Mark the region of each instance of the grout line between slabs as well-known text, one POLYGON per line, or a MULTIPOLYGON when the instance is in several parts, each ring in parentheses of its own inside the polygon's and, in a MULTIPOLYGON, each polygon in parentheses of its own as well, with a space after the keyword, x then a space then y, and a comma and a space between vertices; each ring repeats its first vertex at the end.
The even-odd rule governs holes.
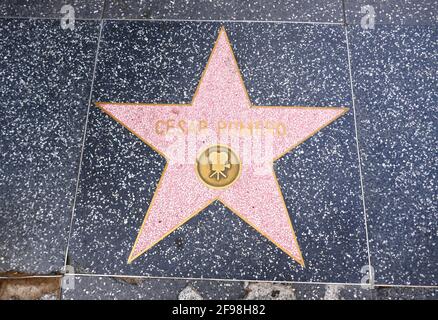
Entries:
MULTIPOLYGON (((328 285, 351 286, 360 286, 366 288, 371 288, 372 286, 365 284, 361 283, 323 282, 289 281, 285 280, 273 280, 251 279, 231 279, 209 278, 171 277, 142 276, 110 275, 102 275, 92 274, 94 275, 86 274, 74 274, 74 276, 81 277, 101 277, 124 278, 138 278, 147 280, 147 279, 170 280, 202 281, 229 282, 248 282, 265 283, 288 284, 320 285, 328 285)), ((374 284, 374 286, 391 287, 397 287, 420 288, 434 288, 438 289, 438 286, 411 285, 403 285, 381 284, 374 284)))
POLYGON ((153 276, 131 275, 97 274, 88 274, 78 273, 76 274, 70 274, 67 276, 84 277, 93 277, 116 278, 123 278, 142 279, 146 280, 150 279, 167 280, 203 281, 228 282, 248 282, 265 283, 288 284, 320 285, 328 285, 351 286, 358 286, 366 288, 370 288, 378 286, 383 287, 394 287, 417 288, 423 288, 438 289, 438 286, 430 285, 405 285, 383 284, 376 284, 370 285, 362 283, 336 282, 320 282, 275 280, 249 279, 232 279, 210 278, 182 277, 165 277, 153 276))
POLYGON ((118 279, 123 278, 149 280, 166 280, 189 281, 202 281, 225 282, 241 282, 264 283, 287 284, 314 285, 328 285, 345 286, 362 287, 365 289, 373 289, 373 287, 402 288, 409 288, 413 289, 417 288, 424 289, 438 289, 438 286, 430 285, 407 285, 385 284, 375 284, 372 286, 361 283, 356 283, 324 282, 316 282, 271 280, 251 279, 229 279, 207 278, 174 277, 143 276, 141 275, 125 275, 103 274, 70 273, 67 275, 38 275, 18 277, 13 276, 9 277, 0 277, 0 280, 8 280, 40 278, 60 278, 67 277, 100 278, 114 278, 118 279))
POLYGON ((113 21, 143 21, 156 22, 154 21, 161 22, 210 22, 233 23, 262 23, 285 24, 308 24, 319 25, 317 24, 326 25, 342 25, 342 22, 327 22, 305 21, 269 20, 245 20, 231 19, 233 20, 225 19, 168 19, 164 18, 160 19, 149 19, 133 18, 129 19, 119 18, 104 18, 104 20, 113 21))
POLYGON ((94 86, 95 77, 97 65, 103 26, 104 21, 101 19, 99 26, 99 32, 94 60, 93 72, 92 77, 89 96, 86 117, 83 134, 81 147, 80 158, 77 177, 76 185, 73 203, 72 208, 71 217, 68 236, 66 251, 65 252, 64 267, 63 271, 65 272, 67 267, 69 250, 74 220, 75 214, 77 197, 79 188, 81 171, 82 171, 82 165, 86 138, 89 116, 92 101, 92 97, 94 86))
MULTIPOLYGON (((136 18, 107 18, 103 17, 104 13, 103 11, 100 18, 75 18, 76 21, 131 21, 154 22, 210 22, 233 23, 264 23, 287 24, 301 24, 324 25, 343 25, 343 22, 328 22, 320 21, 322 22, 312 21, 299 21, 277 20, 245 20, 213 19, 183 19, 161 18, 152 19, 136 18)), ((36 20, 59 20, 63 17, 42 17, 4 16, 0 16, 0 19, 18 19, 25 20, 29 19, 36 20)))
POLYGON ((341 0, 342 10, 342 14, 343 24, 346 25, 347 25, 347 21, 346 8, 346 1, 348 0, 341 0))
POLYGON ((104 0, 102 7, 102 11, 101 13, 100 20, 103 20, 105 18, 105 14, 107 10, 109 3, 108 5, 108 0, 104 0))
MULTIPOLYGON (((248 20, 226 19, 192 19, 188 18, 184 19, 166 18, 155 18, 151 19, 141 18, 126 18, 106 17, 102 17, 90 18, 85 17, 79 18, 75 18, 75 21, 123 21, 130 22, 128 21, 149 22, 189 22, 207 23, 211 22, 222 23, 257 23, 261 24, 265 23, 278 24, 299 24, 322 25, 348 25, 347 13, 345 11, 345 19, 341 17, 342 21, 337 22, 319 21, 304 21, 282 20, 248 20)), ((376 22, 376 25, 389 26, 420 26, 435 27, 438 22, 420 21, 418 22, 404 23, 380 22, 376 22)), ((0 20, 12 19, 23 20, 60 20, 63 16, 55 17, 19 16, 0 16, 0 20)), ((356 23, 352 21, 350 25, 358 25, 361 23, 356 23)))
POLYGON ((374 270, 371 263, 371 257, 369 241, 368 224, 368 218, 367 213, 363 178, 362 167, 362 161, 360 153, 359 135, 358 132, 357 116, 354 90, 352 70, 351 57, 350 47, 348 35, 348 29, 346 25, 344 27, 346 42, 349 74, 350 86, 352 102, 353 112, 355 131, 355 135, 357 154, 359 171, 362 202, 364 219, 366 240, 367 245, 368 261, 368 265, 369 267, 368 272, 371 277, 369 281, 374 282, 374 270))

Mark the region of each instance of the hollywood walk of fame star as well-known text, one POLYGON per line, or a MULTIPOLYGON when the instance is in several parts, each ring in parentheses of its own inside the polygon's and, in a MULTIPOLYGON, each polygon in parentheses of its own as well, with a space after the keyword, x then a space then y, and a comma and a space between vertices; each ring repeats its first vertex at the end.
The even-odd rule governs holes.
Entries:
POLYGON ((192 100, 190 104, 107 103, 101 102, 96 103, 102 110, 124 126, 144 142, 165 157, 167 163, 149 207, 128 260, 129 264, 172 232, 192 218, 214 201, 218 200, 296 261, 304 266, 304 261, 292 225, 273 167, 273 161, 277 159, 347 112, 348 108, 334 107, 305 107, 253 106, 248 95, 229 41, 224 28, 222 27, 192 100), (254 132, 261 132, 270 137, 271 154, 267 157, 261 155, 262 164, 270 168, 267 174, 258 172, 259 164, 255 163, 243 150, 243 145, 254 132), (191 147, 197 152, 182 161, 176 156, 174 139, 169 139, 168 133, 176 131, 187 136, 193 131, 198 134, 191 147), (218 143, 221 139, 221 133, 230 133, 230 127, 234 138, 224 144, 218 143), (213 134, 199 134, 203 129, 213 134), (211 164, 211 172, 207 170, 211 164))

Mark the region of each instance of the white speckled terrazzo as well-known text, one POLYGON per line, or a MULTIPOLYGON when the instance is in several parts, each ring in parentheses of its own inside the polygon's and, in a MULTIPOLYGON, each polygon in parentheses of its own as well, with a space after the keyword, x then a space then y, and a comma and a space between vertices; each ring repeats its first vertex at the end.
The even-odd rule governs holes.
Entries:
MULTIPOLYGON (((151 297, 177 299, 181 292, 194 292, 204 298, 245 298, 256 294, 302 298, 408 299, 417 297, 437 299, 434 288, 364 290, 354 286, 366 281, 370 265, 377 285, 437 286, 438 260, 437 250, 436 165, 437 90, 436 57, 437 22, 435 1, 390 0, 383 3, 375 1, 257 1, 239 6, 235 1, 204 2, 191 1, 107 1, 73 1, 77 16, 74 30, 61 30, 59 18, 63 1, 19 2, 0 1, 0 277, 11 271, 43 275, 60 273, 66 262, 77 274, 77 290, 63 292, 63 299, 98 297, 106 299, 151 297), (167 161, 133 129, 118 122, 114 110, 107 112, 96 103, 190 104, 221 28, 225 29, 252 106, 292 106, 350 109, 274 162, 273 168, 296 241, 289 228, 270 228, 282 221, 264 222, 251 212, 258 224, 255 229, 219 197, 173 231, 151 225, 157 239, 150 248, 146 239, 132 262, 129 257, 141 228, 167 161), (322 285, 267 288, 242 282, 246 280, 340 283, 342 288, 322 285), (361 8, 366 2, 376 10, 375 28, 363 30, 361 8), (108 276, 171 277, 165 280, 139 278, 136 284, 108 276), (173 278, 224 279, 217 283, 173 278)), ((167 205, 165 195, 158 208, 164 215, 167 208, 176 217, 180 208, 174 203, 167 205)), ((286 121, 291 133, 310 125, 310 120, 300 125, 284 116, 276 120, 286 121)), ((269 197, 261 197, 257 203, 273 210, 267 216, 279 209, 269 197)), ((132 121, 142 126, 152 125, 145 114, 135 114, 145 118, 132 121)), ((243 117, 243 113, 235 111, 227 119, 243 117)), ((246 197, 241 187, 232 195, 246 197)), ((234 104, 236 91, 231 98, 220 98, 234 104)), ((190 117, 198 118, 206 114, 194 112, 190 117)))

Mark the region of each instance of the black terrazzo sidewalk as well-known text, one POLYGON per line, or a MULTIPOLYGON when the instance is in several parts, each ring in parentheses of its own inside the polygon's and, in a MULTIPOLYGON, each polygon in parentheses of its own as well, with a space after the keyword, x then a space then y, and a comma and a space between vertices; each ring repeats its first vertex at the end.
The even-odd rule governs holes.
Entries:
POLYGON ((238 299, 264 297, 295 299, 436 299, 438 280, 438 236, 436 131, 438 106, 437 75, 438 4, 434 1, 392 0, 382 1, 224 1, 71 1, 76 17, 73 30, 60 28, 64 1, 0 1, 0 289, 11 275, 61 275, 65 267, 76 274, 74 290, 66 289, 55 298, 72 299, 177 299, 185 296, 206 299, 238 299), (348 107, 350 112, 275 162, 274 169, 307 266, 303 267, 217 201, 132 263, 126 262, 165 165, 165 159, 96 107, 95 102, 190 103, 221 26, 225 26, 252 103, 256 105, 348 107), (360 8, 366 5, 374 6, 375 23, 371 28, 360 8), (372 276, 377 288, 372 290, 361 287, 372 276), (294 284, 259 283, 251 281, 286 281, 294 284))

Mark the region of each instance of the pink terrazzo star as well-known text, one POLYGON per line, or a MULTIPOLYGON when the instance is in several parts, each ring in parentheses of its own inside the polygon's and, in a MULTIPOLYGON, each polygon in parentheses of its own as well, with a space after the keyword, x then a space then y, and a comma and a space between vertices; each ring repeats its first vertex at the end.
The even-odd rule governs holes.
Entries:
POLYGON ((274 161, 310 137, 346 112, 347 108, 327 107, 282 107, 252 106, 241 77, 240 72, 224 28, 221 28, 218 37, 191 104, 181 105, 102 103, 97 103, 104 111, 165 157, 167 164, 157 188, 128 260, 130 263, 197 214, 215 200, 219 200, 231 210, 300 264, 304 263, 288 212, 272 166, 274 161), (242 163, 240 175, 234 183, 222 189, 212 188, 200 180, 196 172, 196 159, 200 152, 210 146, 219 144, 230 146, 238 155, 242 163), (269 152, 244 151, 249 139, 255 140, 249 145, 254 146, 259 135, 241 131, 236 123, 246 128, 251 127, 258 128, 265 146, 269 145, 269 152))

